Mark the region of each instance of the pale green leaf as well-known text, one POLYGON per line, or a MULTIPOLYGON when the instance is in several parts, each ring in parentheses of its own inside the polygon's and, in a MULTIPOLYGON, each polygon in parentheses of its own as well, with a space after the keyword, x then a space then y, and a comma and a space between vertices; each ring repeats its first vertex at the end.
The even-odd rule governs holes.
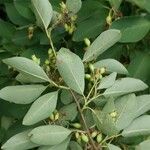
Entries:
POLYGON ((35 15, 37 20, 37 24, 41 27, 45 27, 43 28, 47 29, 51 21, 53 14, 52 6, 51 5, 49 1, 50 0, 41 0, 43 1, 39 0, 31 0, 34 10, 35 15))
POLYGON ((138 79, 126 77, 127 78, 122 78, 115 81, 115 82, 110 88, 106 89, 104 93, 102 94, 106 97, 111 96, 119 96, 130 93, 144 90, 149 87, 145 84, 145 83, 138 79))
POLYGON ((83 150, 81 146, 76 142, 75 141, 71 141, 69 145, 70 150, 83 150))
POLYGON ((62 103, 66 105, 72 102, 73 101, 73 97, 70 92, 71 91, 66 90, 62 90, 60 97, 62 103))
POLYGON ((148 11, 149 13, 150 11, 150 5, 149 0, 127 0, 134 3, 141 8, 142 8, 148 11))
POLYGON ((44 95, 39 98, 33 103, 25 116, 23 120, 23 124, 26 125, 32 125, 36 123, 49 117, 54 110, 55 110, 57 102, 58 92, 51 92, 53 93, 49 93, 44 95))
POLYGON ((150 146, 150 139, 146 140, 140 143, 136 148, 136 150, 149 150, 150 146))
POLYGON ((76 14, 80 9, 82 5, 82 1, 80 0, 67 0, 66 3, 68 9, 71 13, 76 14))
POLYGON ((50 81, 50 80, 42 68, 37 64, 31 60, 27 58, 21 57, 11 57, 13 58, 8 58, 3 60, 4 63, 14 68, 21 73, 27 75, 29 77, 35 78, 38 79, 39 82, 45 82, 50 81))
POLYGON ((51 146, 42 146, 37 150, 67 150, 68 145, 70 140, 70 137, 69 137, 61 143, 57 145, 51 146))
POLYGON ((150 95, 140 95, 142 96, 138 96, 137 99, 137 109, 135 115, 135 117, 137 117, 141 115, 150 110, 150 95))
POLYGON ((124 17, 113 22, 111 26, 112 29, 117 29, 121 31, 122 36, 120 40, 120 42, 126 43, 131 42, 137 42, 142 39, 143 39, 146 34, 147 34, 150 29, 150 20, 148 18, 140 16, 131 16, 129 17, 124 17))
POLYGON ((114 29, 110 29, 110 30, 105 31, 100 34, 96 39, 87 49, 84 55, 83 61, 89 61, 95 58, 96 58, 105 51, 112 46, 117 42, 120 40, 121 36, 121 34, 119 30, 114 29))
POLYGON ((130 95, 126 95, 121 97, 116 100, 115 101, 115 105, 117 114, 115 122, 116 126, 118 130, 121 130, 125 128, 132 122, 135 117, 135 115, 137 108, 137 103, 135 94, 128 94, 130 95))
POLYGON ((29 133, 30 139, 33 142, 37 144, 44 145, 55 145, 59 144, 67 138, 71 132, 70 130, 61 126, 55 125, 44 125, 46 126, 41 126, 34 129, 29 133))
POLYGON ((125 137, 132 137, 144 135, 149 135, 150 133, 150 115, 144 115, 134 120, 127 128, 123 130, 122 135, 125 137))
POLYGON ((97 89, 105 89, 111 87, 114 83, 116 79, 117 73, 115 72, 107 76, 105 76, 105 77, 101 79, 100 83, 97 89))
POLYGON ((39 146, 36 144, 31 142, 29 138, 28 134, 31 130, 27 131, 25 131, 17 134, 13 136, 7 141, 6 142, 2 147, 2 149, 8 150, 6 149, 13 150, 25 150, 33 148, 39 146))
POLYGON ((18 104, 27 104, 32 102, 38 98, 41 94, 47 87, 42 85, 17 85, 15 86, 8 86, 0 90, 0 98, 5 100, 11 102, 18 104))
POLYGON ((110 73, 111 72, 117 72, 119 74, 128 74, 128 72, 126 68, 118 61, 114 59, 104 59, 102 60, 101 60, 95 63, 94 66, 94 67, 98 68, 102 68, 105 67, 106 68, 106 72, 110 73))
POLYGON ((58 53, 57 58, 57 64, 58 70, 60 74, 64 80, 67 85, 72 89, 78 93, 83 95, 85 83, 84 78, 84 66, 81 60, 77 55, 73 53, 70 50, 63 48, 62 47, 58 53))

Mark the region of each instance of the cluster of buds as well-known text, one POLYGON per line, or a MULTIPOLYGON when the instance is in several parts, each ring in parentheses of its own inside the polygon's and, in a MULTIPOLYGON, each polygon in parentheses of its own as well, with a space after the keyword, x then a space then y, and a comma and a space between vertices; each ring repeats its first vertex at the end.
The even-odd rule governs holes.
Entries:
POLYGON ((97 141, 97 143, 100 143, 101 142, 103 137, 102 138, 102 133, 100 133, 96 130, 91 133, 91 137, 97 141))
POLYGON ((50 115, 49 119, 50 117, 50 121, 54 122, 58 120, 59 120, 60 115, 58 111, 56 110, 50 115))
POLYGON ((76 132, 75 135, 76 139, 79 144, 81 144, 81 142, 89 143, 87 142, 89 142, 89 138, 87 134, 86 133, 82 133, 76 132))
POLYGON ((91 73, 89 74, 85 74, 85 78, 90 81, 93 82, 94 82, 94 79, 99 79, 97 80, 102 79, 102 75, 106 72, 106 68, 102 67, 103 68, 98 69, 93 66, 93 64, 89 64, 89 66, 88 66, 91 73))
POLYGON ((32 26, 31 25, 28 29, 28 39, 31 40, 33 36, 34 31, 34 27, 32 26))
POLYGON ((37 58, 36 55, 32 55, 31 57, 33 61, 39 65, 40 65, 40 58, 37 58))
POLYGON ((115 123, 116 119, 116 118, 118 114, 117 115, 117 111, 114 111, 109 114, 112 118, 115 123))
POLYGON ((70 34, 72 34, 76 29, 75 22, 77 18, 77 16, 69 13, 69 11, 65 3, 63 2, 60 3, 61 8, 61 12, 62 12, 60 21, 61 19, 62 21, 60 22, 62 22, 67 33, 68 32, 70 34))

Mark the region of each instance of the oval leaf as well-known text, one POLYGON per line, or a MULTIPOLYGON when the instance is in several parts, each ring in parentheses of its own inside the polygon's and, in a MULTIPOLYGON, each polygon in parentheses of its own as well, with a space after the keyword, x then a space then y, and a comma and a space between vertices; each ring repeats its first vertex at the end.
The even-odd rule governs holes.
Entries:
POLYGON ((117 113, 117 116, 115 121, 116 127, 119 129, 117 130, 121 130, 125 128, 132 122, 135 117, 135 113, 137 109, 137 103, 135 94, 130 94, 128 95, 122 96, 122 97, 117 99, 116 101, 115 99, 115 105, 117 113))
POLYGON ((81 94, 83 94, 84 90, 85 83, 84 78, 84 66, 81 60, 78 56, 67 49, 63 48, 58 52, 57 59, 57 64, 58 70, 60 74, 64 80, 67 85, 72 89, 78 93, 81 94))
POLYGON ((129 17, 124 17, 113 22, 111 26, 112 29, 117 29, 121 31, 122 35, 121 40, 120 38, 120 42, 126 43, 131 42, 137 42, 142 39, 143 39, 145 35, 149 32, 150 28, 150 22, 146 17, 136 16, 134 16, 129 17))
POLYGON ((120 148, 112 144, 108 144, 107 147, 108 145, 108 150, 122 150, 120 148))
POLYGON ((32 125, 36 123, 49 117, 54 110, 55 110, 57 102, 58 92, 51 92, 53 93, 49 93, 42 96, 35 101, 31 106, 31 107, 25 116, 23 120, 23 124, 26 125, 32 125))
POLYGON ((106 59, 99 61, 94 64, 94 67, 97 68, 101 68, 105 67, 106 68, 106 72, 110 73, 111 72, 117 72, 119 74, 128 74, 128 72, 126 68, 118 61, 114 59, 106 59))
POLYGON ((150 110, 150 95, 141 95, 143 96, 138 96, 137 99, 137 109, 135 115, 136 113, 135 117, 137 117, 141 115, 150 110))
POLYGON ((130 93, 144 90, 149 87, 145 84, 145 83, 138 79, 132 78, 125 77, 127 78, 122 78, 115 81, 115 82, 110 88, 106 89, 104 93, 102 94, 106 97, 111 96, 119 96, 130 93))
POLYGON ((149 150, 150 146, 150 139, 146 140, 140 143, 136 148, 136 150, 149 150))
POLYGON ((68 10, 74 14, 76 14, 80 9, 82 5, 82 1, 80 0, 67 0, 66 3, 68 10))
POLYGON ((33 78, 36 78, 40 81, 38 82, 43 82, 50 81, 50 80, 42 68, 37 64, 31 60, 27 58, 21 57, 11 57, 13 58, 4 59, 3 62, 8 65, 14 68, 18 71, 24 74, 33 78))
POLYGON ((55 125, 47 125, 45 126, 41 126, 34 129, 29 133, 30 139, 32 142, 42 145, 55 145, 59 144, 67 138, 71 132, 70 130, 65 128, 61 126, 55 125))
POLYGON ((97 89, 105 89, 111 87, 114 83, 116 79, 117 73, 115 72, 111 74, 110 75, 105 77, 101 79, 100 84, 97 89))
POLYGON ((89 61, 95 58, 96 58, 105 51, 112 46, 117 42, 120 40, 121 36, 121 34, 119 30, 114 29, 110 29, 110 30, 105 31, 99 35, 93 43, 88 47, 86 52, 85 53, 83 60, 84 61, 89 61))
POLYGON ((43 28, 47 29, 51 21, 53 14, 52 6, 51 5, 49 1, 50 0, 41 0, 43 1, 39 0, 31 0, 31 1, 33 5, 35 15, 37 20, 37 24, 41 27, 45 27, 43 28))
POLYGON ((146 115, 142 116, 134 120, 127 128, 123 130, 122 135, 125 137, 131 137, 145 135, 149 135, 150 133, 150 115, 146 115))
POLYGON ((10 102, 13 102, 17 104, 28 104, 32 102, 38 98, 41 94, 47 87, 42 85, 19 85, 17 86, 8 86, 0 90, 0 98, 10 102))
POLYGON ((31 131, 26 131, 22 132, 11 137, 2 147, 2 149, 17 150, 24 150, 33 148, 39 146, 36 144, 31 142, 29 138, 28 133, 31 131))

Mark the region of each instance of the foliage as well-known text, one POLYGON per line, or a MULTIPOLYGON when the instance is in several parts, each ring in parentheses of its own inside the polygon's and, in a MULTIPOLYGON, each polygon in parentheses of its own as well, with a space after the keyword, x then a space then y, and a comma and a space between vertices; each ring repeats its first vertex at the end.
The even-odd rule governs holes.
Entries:
POLYGON ((1 17, 0 22, 0 117, 1 121, 0 128, 0 136, 1 148, 5 150, 25 150, 29 149, 36 150, 108 150, 149 150, 150 144, 150 95, 149 91, 150 79, 150 67, 149 63, 150 59, 150 32, 150 4, 148 0, 70 0, 63 1, 58 0, 0 0, 0 13, 1 17))

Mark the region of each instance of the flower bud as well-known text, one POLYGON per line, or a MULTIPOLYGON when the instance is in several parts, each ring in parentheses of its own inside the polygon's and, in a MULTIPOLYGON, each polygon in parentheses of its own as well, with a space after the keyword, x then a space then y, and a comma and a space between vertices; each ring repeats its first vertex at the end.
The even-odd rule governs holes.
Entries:
POLYGON ((113 119, 114 118, 117 116, 117 112, 115 111, 114 111, 110 113, 110 115, 113 119))
POLYGON ((106 67, 105 69, 104 67, 100 69, 100 73, 103 74, 106 72, 106 67))
POLYGON ((55 120, 53 112, 50 116, 50 118, 53 122, 55 120))
POLYGON ((75 135, 76 139, 79 139, 80 135, 79 132, 76 132, 75 135))
POLYGON ((89 74, 85 74, 85 79, 90 79, 91 77, 91 75, 89 74))
POLYGON ((112 19, 110 15, 108 15, 106 19, 107 24, 110 25, 111 25, 112 21, 112 19))
POLYGON ((78 129, 81 128, 81 124, 79 123, 74 123, 70 125, 72 125, 72 126, 78 129))
POLYGON ((86 46, 90 46, 91 44, 90 40, 88 38, 84 38, 84 44, 85 42, 86 46))
POLYGON ((100 134, 102 133, 98 134, 96 139, 99 144, 102 140, 102 134, 100 134))
POLYGON ((55 117, 55 121, 59 119, 59 113, 56 113, 54 119, 55 117))
POLYGON ((89 142, 89 140, 88 136, 82 133, 81 137, 84 142, 87 143, 89 142))
POLYGON ((97 136, 98 132, 97 131, 93 131, 91 135, 92 138, 95 138, 97 136))
POLYGON ((89 64, 89 68, 91 72, 94 72, 94 68, 95 69, 93 65, 94 64, 89 64))
POLYGON ((50 63, 50 62, 47 58, 45 61, 46 66, 47 65, 51 64, 50 63))

